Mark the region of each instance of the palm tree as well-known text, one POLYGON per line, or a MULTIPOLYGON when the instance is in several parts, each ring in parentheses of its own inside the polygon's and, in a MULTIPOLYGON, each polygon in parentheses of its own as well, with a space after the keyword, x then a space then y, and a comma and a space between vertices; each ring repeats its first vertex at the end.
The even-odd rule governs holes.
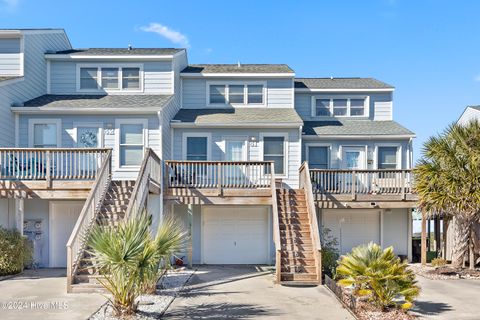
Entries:
POLYGON ((351 253, 341 257, 336 272, 339 284, 345 286, 354 286, 354 294, 362 296, 364 295, 369 296, 371 301, 377 306, 383 309, 400 306, 403 309, 408 309, 412 307, 414 298, 418 296, 420 289, 416 284, 414 272, 407 269, 407 263, 401 261, 394 253, 392 246, 383 250, 378 244, 371 243, 353 248, 351 253))
POLYGON ((112 297, 110 301, 113 307, 115 315, 121 317, 133 314, 137 308, 136 298, 146 291, 154 291, 157 282, 162 273, 159 269, 163 259, 166 264, 173 253, 182 250, 188 239, 188 233, 172 218, 166 218, 160 225, 154 238, 150 233, 152 220, 150 215, 145 212, 137 216, 122 222, 116 227, 108 227, 97 225, 92 229, 88 243, 93 256, 92 263, 102 277, 99 281, 105 289, 111 293, 112 297))
POLYGON ((419 205, 429 214, 446 213, 452 216, 454 221, 454 242, 452 256, 452 266, 461 267, 470 248, 471 253, 470 268, 474 268, 473 248, 475 236, 475 224, 479 222, 480 212, 480 123, 475 120, 464 126, 456 124, 451 125, 442 133, 435 137, 430 138, 424 145, 422 158, 414 169, 415 179, 415 188, 419 196, 419 205))

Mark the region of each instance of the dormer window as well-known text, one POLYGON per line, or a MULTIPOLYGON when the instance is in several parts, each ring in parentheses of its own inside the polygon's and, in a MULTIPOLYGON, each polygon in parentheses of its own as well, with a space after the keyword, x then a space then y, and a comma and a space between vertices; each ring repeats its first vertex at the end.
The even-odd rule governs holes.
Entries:
POLYGON ((368 111, 369 97, 342 97, 338 96, 332 97, 323 97, 312 97, 312 110, 311 115, 314 117, 368 117, 368 111))
POLYGON ((265 85, 262 83, 253 83, 233 82, 228 84, 218 83, 207 83, 207 105, 225 105, 229 104, 235 106, 258 105, 265 105, 264 92, 265 85))
POLYGON ((96 68, 81 68, 80 71, 80 89, 85 90, 98 90, 98 69, 96 68))
POLYGON ((104 92, 125 91, 132 91, 137 92, 142 91, 141 70, 142 70, 141 66, 135 66, 131 65, 125 66, 117 66, 109 64, 104 66, 90 65, 82 65, 78 66, 78 70, 77 91, 93 92, 106 91, 104 92))

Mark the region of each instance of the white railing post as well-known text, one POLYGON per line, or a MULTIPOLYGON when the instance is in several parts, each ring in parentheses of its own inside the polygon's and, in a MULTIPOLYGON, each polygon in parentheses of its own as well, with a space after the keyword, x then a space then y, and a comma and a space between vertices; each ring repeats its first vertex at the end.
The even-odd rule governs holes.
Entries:
POLYGON ((48 149, 46 152, 46 178, 47 188, 51 188, 52 187, 51 168, 52 168, 51 163, 51 153, 48 149))

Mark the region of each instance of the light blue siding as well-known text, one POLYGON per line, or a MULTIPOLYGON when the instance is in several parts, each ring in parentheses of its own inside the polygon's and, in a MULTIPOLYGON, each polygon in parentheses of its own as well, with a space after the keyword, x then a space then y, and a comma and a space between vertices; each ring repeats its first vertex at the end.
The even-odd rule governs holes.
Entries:
MULTIPOLYGON (((319 97, 324 96, 332 97, 339 96, 345 97, 346 96, 369 96, 369 119, 376 120, 392 120, 392 93, 364 93, 360 92, 344 93, 330 93, 326 92, 318 93, 305 93, 295 92, 295 109, 304 121, 323 120, 330 120, 335 118, 316 117, 312 117, 312 97, 315 96, 319 97)), ((357 116, 355 119, 359 119, 357 116)))
POLYGON ((274 108, 293 108, 293 82, 291 78, 272 79, 250 78, 232 78, 228 79, 214 78, 210 78, 207 80, 203 78, 198 79, 186 78, 182 78, 182 88, 183 108, 212 108, 212 106, 207 106, 207 82, 212 81, 219 82, 226 81, 224 82, 246 81, 244 82, 253 81, 251 82, 259 81, 266 82, 266 106, 274 108))
POLYGON ((329 162, 331 169, 342 169, 341 152, 341 147, 354 146, 367 147, 367 160, 371 160, 371 164, 367 164, 367 169, 376 169, 376 147, 386 145, 397 146, 401 146, 401 169, 408 169, 410 164, 409 155, 410 157, 409 148, 409 140, 360 140, 334 139, 336 140, 315 138, 316 139, 309 138, 307 141, 304 137, 302 147, 302 158, 305 162, 307 155, 306 150, 309 145, 325 145, 330 147, 329 162))
POLYGON ((7 38, 5 39, 0 39, 0 76, 17 76, 22 74, 21 66, 22 59, 21 52, 20 38, 7 38))
MULTIPOLYGON (((144 94, 157 94, 168 95, 173 93, 172 61, 161 61, 139 62, 135 61, 135 64, 143 64, 144 84, 144 94)), ((77 64, 85 64, 85 63, 94 65, 95 63, 90 60, 72 61, 55 61, 51 60, 51 81, 51 94, 77 94, 76 81, 77 64)), ((107 65, 118 66, 123 64, 132 63, 131 59, 130 61, 119 61, 113 62, 109 61, 105 62, 98 62, 98 64, 102 66, 107 65)), ((134 93, 138 94, 142 93, 134 93)))
MULTIPOLYGON (((148 147, 152 148, 157 154, 161 155, 161 136, 159 119, 157 115, 149 115, 119 115, 115 116, 103 115, 21 115, 19 121, 19 129, 20 147, 29 147, 29 119, 60 119, 62 124, 61 133, 62 133, 61 142, 61 147, 71 148, 76 147, 74 132, 74 125, 78 123, 101 123, 104 129, 103 144, 104 148, 113 148, 112 161, 112 168, 115 170, 118 166, 118 162, 119 156, 116 149, 116 140, 115 119, 148 119, 148 147)), ((114 179, 130 179, 135 178, 138 173, 137 170, 129 171, 122 169, 115 172, 114 179)))
POLYGON ((43 54, 48 50, 63 50, 70 49, 70 44, 63 30, 56 33, 51 32, 43 34, 42 33, 24 34, 24 78, 9 84, 5 84, 0 83, 0 146, 14 146, 15 140, 14 126, 15 122, 14 116, 10 109, 12 103, 22 103, 46 93, 46 62, 43 54))
POLYGON ((263 160, 259 142, 261 134, 268 135, 268 133, 284 133, 288 135, 287 160, 288 162, 286 166, 287 171, 286 176, 282 178, 286 185, 295 189, 298 185, 298 171, 301 164, 301 142, 298 129, 266 129, 260 128, 238 129, 174 129, 173 156, 173 160, 183 160, 184 151, 182 142, 184 133, 201 132, 211 134, 212 138, 211 145, 211 160, 216 161, 225 160, 225 156, 223 146, 225 138, 232 137, 236 137, 244 139, 248 141, 247 160, 255 161, 259 161, 263 160))

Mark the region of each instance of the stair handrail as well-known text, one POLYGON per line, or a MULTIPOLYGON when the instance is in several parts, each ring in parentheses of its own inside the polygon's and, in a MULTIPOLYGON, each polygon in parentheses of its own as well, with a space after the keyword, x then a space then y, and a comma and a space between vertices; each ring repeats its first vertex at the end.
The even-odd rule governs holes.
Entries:
POLYGON ((275 180, 275 176, 274 163, 270 163, 271 179, 272 206, 273 222, 273 237, 275 248, 275 278, 277 283, 280 283, 281 279, 281 248, 279 222, 278 212, 277 195, 275 180))
POLYGON ((85 249, 88 234, 91 229, 105 197, 111 178, 111 170, 112 150, 108 149, 105 157, 102 162, 101 167, 92 186, 79 216, 77 220, 67 243, 67 292, 71 292, 71 286, 73 283, 73 277, 78 267, 81 255, 85 249))
POLYGON ((149 183, 152 182, 157 185, 161 193, 162 183, 162 164, 161 160, 155 152, 150 148, 146 148, 144 156, 130 199, 125 215, 125 219, 128 219, 133 214, 136 216, 142 212, 142 208, 148 195, 149 189, 149 183))
POLYGON ((317 273, 317 280, 321 285, 322 277, 322 270, 321 253, 322 249, 318 222, 315 205, 313 197, 313 193, 308 162, 304 161, 299 170, 299 187, 304 189, 304 192, 307 204, 307 210, 309 218, 310 224, 310 229, 312 236, 312 242, 313 246, 316 265, 317 273))

